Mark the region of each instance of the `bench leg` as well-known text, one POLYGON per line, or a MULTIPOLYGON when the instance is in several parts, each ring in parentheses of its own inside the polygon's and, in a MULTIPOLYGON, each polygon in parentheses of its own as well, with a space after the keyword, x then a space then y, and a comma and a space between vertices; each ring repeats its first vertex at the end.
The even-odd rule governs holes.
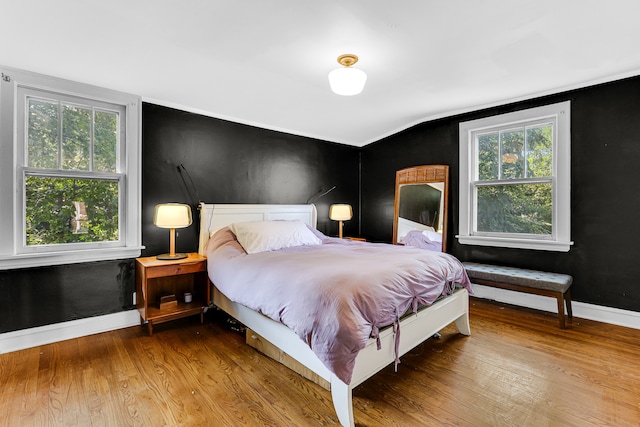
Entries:
POLYGON ((560 327, 561 329, 565 329, 565 325, 564 304, 564 296, 562 293, 558 293, 557 296, 557 300, 558 312, 560 327))
POLYGON ((571 298, 570 289, 569 289, 565 292, 564 297, 564 299, 566 303, 567 311, 567 312, 569 319, 572 319, 572 302, 571 298))

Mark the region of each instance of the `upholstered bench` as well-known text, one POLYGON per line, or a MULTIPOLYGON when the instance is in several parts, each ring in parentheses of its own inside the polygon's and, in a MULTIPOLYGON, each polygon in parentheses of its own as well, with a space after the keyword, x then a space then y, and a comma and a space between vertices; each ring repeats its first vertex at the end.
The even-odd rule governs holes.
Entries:
POLYGON ((565 329, 564 305, 566 301, 567 312, 569 319, 572 319, 572 312, 570 290, 572 282, 572 276, 563 274, 545 272, 509 267, 483 264, 471 262, 464 262, 463 264, 471 281, 478 284, 546 296, 555 297, 557 301, 560 328, 565 329))

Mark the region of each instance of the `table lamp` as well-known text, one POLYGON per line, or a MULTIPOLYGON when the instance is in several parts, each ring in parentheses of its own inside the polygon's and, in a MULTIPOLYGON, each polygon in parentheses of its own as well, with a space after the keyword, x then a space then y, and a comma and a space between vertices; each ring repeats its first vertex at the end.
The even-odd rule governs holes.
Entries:
POLYGON ((187 258, 187 254, 181 253, 175 254, 175 229, 188 227, 192 222, 192 215, 190 206, 185 204, 174 203, 156 204, 154 212, 154 223, 157 227, 170 229, 170 253, 158 255, 156 259, 165 260, 175 260, 187 258))
POLYGON ((353 214, 351 205, 347 204, 334 204, 330 206, 329 215, 330 219, 333 220, 339 221, 339 238, 343 238, 343 221, 350 220, 353 214))

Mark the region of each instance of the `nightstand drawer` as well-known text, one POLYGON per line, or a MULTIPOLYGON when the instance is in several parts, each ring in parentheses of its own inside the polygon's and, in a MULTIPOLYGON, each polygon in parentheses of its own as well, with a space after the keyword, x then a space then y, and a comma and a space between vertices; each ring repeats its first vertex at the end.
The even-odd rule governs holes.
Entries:
POLYGON ((164 277, 185 274, 195 273, 203 271, 206 271, 206 262, 202 261, 196 261, 198 262, 176 264, 174 265, 168 265, 149 267, 146 270, 146 276, 149 280, 151 278, 164 277))

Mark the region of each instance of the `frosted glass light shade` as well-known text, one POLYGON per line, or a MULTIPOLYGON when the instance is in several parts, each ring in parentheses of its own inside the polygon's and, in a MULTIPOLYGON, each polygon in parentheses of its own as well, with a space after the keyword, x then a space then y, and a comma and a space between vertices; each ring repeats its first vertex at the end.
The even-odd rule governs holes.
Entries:
POLYGON ((192 222, 191 206, 185 204, 171 203, 167 203, 165 204, 159 204, 155 206, 154 215, 154 225, 161 228, 181 228, 188 227, 192 222))
POLYGON ((338 95, 349 96, 356 95, 362 92, 367 79, 367 76, 365 72, 359 69, 350 67, 343 67, 334 70, 329 73, 328 77, 332 91, 338 95))
POLYGON ((331 220, 342 221, 350 220, 353 214, 351 205, 347 204, 334 204, 330 206, 329 216, 331 220))

